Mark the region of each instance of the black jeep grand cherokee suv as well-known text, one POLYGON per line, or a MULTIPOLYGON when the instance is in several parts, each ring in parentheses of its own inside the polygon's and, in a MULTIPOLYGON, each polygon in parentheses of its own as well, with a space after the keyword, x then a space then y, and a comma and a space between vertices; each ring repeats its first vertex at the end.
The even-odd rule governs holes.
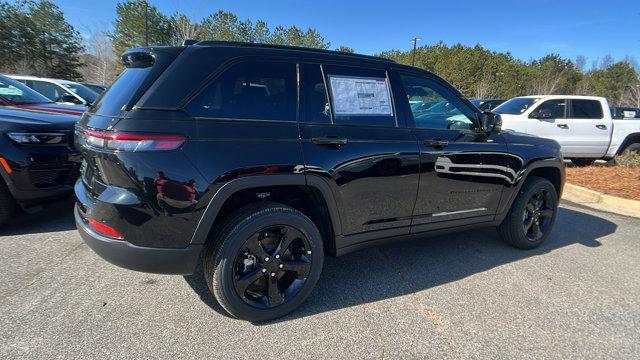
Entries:
POLYGON ((79 116, 57 113, 0 107, 0 226, 12 218, 17 204, 26 209, 47 201, 71 195, 73 191, 73 185, 78 178, 81 161, 80 153, 74 146, 73 136, 75 124, 79 116))
POLYGON ((282 316, 301 304, 319 279, 325 255, 335 256, 384 241, 397 242, 404 238, 422 238, 428 233, 497 225, 504 240, 519 248, 534 248, 550 237, 564 180, 563 164, 558 144, 552 140, 500 131, 499 116, 479 111, 442 78, 423 70, 374 57, 300 48, 218 42, 201 42, 190 46, 136 48, 122 55, 126 70, 76 126, 76 137, 86 163, 75 190, 78 199, 75 214, 78 229, 88 245, 106 260, 126 268, 155 273, 192 274, 201 258, 205 279, 218 302, 233 316, 257 322, 282 316), (411 105, 428 102, 434 104, 426 108, 411 105))

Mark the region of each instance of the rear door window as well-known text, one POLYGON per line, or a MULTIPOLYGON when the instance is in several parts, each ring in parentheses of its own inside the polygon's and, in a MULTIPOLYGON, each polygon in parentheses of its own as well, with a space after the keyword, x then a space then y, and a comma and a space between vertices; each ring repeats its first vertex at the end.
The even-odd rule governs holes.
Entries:
POLYGON ((325 79, 329 92, 335 125, 346 125, 385 126, 393 127, 397 125, 390 84, 387 74, 385 70, 369 69, 341 66, 323 66, 325 79))
POLYGON ((284 62, 247 61, 233 65, 226 70, 188 105, 187 112, 195 117, 233 119, 295 121, 297 101, 296 88, 296 64, 284 62))
POLYGON ((331 111, 328 96, 328 91, 322 74, 322 70, 319 64, 303 64, 301 68, 302 78, 303 114, 300 122, 327 124, 332 123, 331 116, 331 111))
POLYGON ((603 115, 602 108, 599 101, 582 99, 571 99, 571 106, 572 118, 581 119, 602 119, 603 115))

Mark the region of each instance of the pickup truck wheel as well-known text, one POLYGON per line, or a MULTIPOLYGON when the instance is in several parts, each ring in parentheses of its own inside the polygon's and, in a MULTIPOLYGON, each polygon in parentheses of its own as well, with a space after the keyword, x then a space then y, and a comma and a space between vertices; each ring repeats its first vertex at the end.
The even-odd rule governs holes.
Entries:
POLYGON ((625 148, 623 152, 623 155, 629 155, 634 153, 636 154, 640 154, 640 143, 632 143, 625 148))
POLYGON ((7 186, 4 181, 0 177, 0 226, 5 224, 13 215, 15 211, 15 202, 7 186))
POLYGON ((594 164, 596 160, 597 159, 585 158, 572 158, 571 161, 574 165, 581 167, 590 166, 594 164))
POLYGON ((522 187, 508 214, 498 229, 503 240, 514 247, 525 249, 531 249, 538 246, 547 240, 553 227, 557 213, 558 201, 557 193, 554 187, 547 179, 538 177, 529 177, 522 187))
POLYGON ((210 290, 215 298, 228 313, 237 318, 254 322, 266 321, 283 316, 295 309, 308 297, 318 280, 322 269, 324 255, 322 238, 314 223, 302 213, 290 207, 279 204, 266 202, 241 208, 225 220, 216 236, 206 249, 204 263, 204 275, 210 290))

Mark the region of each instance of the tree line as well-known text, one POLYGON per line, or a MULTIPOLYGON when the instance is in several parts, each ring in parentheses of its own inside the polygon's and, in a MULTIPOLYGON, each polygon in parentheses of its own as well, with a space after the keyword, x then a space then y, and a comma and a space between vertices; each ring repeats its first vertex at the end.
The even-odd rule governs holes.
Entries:
MULTIPOLYGON (((117 16, 110 29, 98 29, 83 39, 75 28, 65 20, 62 11, 51 0, 21 0, 15 3, 0 2, 0 72, 75 79, 106 83, 111 82, 122 69, 117 60, 119 54, 132 47, 147 45, 180 45, 185 39, 236 41, 300 46, 313 48, 332 49, 331 44, 314 28, 303 29, 296 26, 272 26, 263 20, 240 19, 233 12, 219 11, 195 21, 181 12, 166 15, 146 0, 128 0, 119 2, 116 7, 117 16)), ((526 61, 514 58, 510 53, 495 52, 480 46, 450 45, 441 42, 418 47, 415 52, 415 66, 430 70, 444 77, 468 97, 487 97, 508 98, 521 95, 538 94, 576 94, 605 96, 615 105, 640 106, 640 78, 637 65, 632 57, 617 61, 608 55, 587 67, 587 58, 580 56, 573 60, 554 54, 526 61)), ((388 50, 376 55, 410 65, 414 57, 412 50, 388 50)), ((353 53, 353 48, 343 45, 334 50, 353 53)))
MULTIPOLYGON (((640 107, 640 78, 635 60, 629 57, 617 62, 609 55, 600 60, 594 61, 588 69, 585 56, 579 56, 574 60, 564 58, 557 54, 550 54, 538 59, 524 61, 514 58, 511 54, 492 51, 484 48, 479 44, 473 47, 458 44, 449 46, 441 42, 436 44, 417 47, 415 54, 415 65, 437 73, 449 81, 468 97, 485 98, 489 97, 506 98, 525 95, 546 94, 567 94, 605 96, 612 104, 640 107)), ((377 55, 410 65, 414 58, 412 51, 390 50, 377 55)))

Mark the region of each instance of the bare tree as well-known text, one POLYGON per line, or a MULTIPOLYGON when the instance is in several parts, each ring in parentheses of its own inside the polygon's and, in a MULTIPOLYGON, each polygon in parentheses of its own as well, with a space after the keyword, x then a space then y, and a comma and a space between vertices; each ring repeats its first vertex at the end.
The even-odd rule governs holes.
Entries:
POLYGON ((183 14, 176 12, 170 19, 172 30, 172 37, 171 41, 173 45, 181 45, 184 40, 191 39, 199 39, 201 36, 201 28, 200 24, 192 22, 188 17, 183 14))
POLYGON ((622 95, 620 102, 627 105, 635 107, 640 108, 640 75, 637 75, 637 80, 635 83, 628 85, 622 95))
POLYGON ((99 30, 92 33, 87 40, 87 45, 88 53, 83 58, 85 65, 82 69, 83 76, 86 81, 105 84, 109 84, 115 79, 117 70, 116 65, 116 58, 111 41, 106 30, 99 30))
POLYGON ((489 75, 485 75, 477 84, 475 88, 474 94, 475 98, 476 98, 480 99, 489 97, 491 91, 491 87, 494 81, 493 77, 489 75))
POLYGON ((587 74, 583 76, 583 77, 576 85, 575 95, 591 95, 593 92, 593 84, 591 78, 589 74, 587 74))
POLYGON ((560 71, 562 72, 556 74, 548 73, 543 76, 539 77, 535 79, 531 82, 530 95, 547 94, 554 94, 562 80, 565 70, 560 71))

